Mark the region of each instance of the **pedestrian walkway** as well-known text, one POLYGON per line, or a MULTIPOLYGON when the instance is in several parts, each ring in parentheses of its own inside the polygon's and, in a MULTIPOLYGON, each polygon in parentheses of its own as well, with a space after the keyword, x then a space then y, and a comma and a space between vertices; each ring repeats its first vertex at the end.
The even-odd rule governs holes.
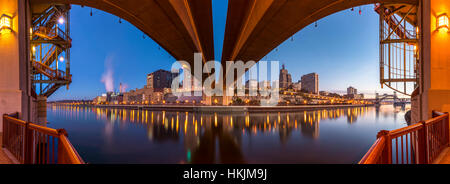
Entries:
POLYGON ((2 136, 0 132, 0 164, 12 164, 11 160, 8 157, 4 152, 3 148, 2 147, 2 136))
POLYGON ((446 148, 442 153, 436 160, 437 161, 433 163, 436 164, 450 164, 450 147, 448 148, 446 148))

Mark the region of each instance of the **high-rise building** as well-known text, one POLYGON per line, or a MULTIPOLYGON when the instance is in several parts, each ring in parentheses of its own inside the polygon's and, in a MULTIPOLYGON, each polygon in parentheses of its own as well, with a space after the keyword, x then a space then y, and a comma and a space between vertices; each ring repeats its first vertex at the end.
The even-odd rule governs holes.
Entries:
POLYGON ((163 88, 171 88, 173 78, 175 77, 171 72, 164 70, 161 69, 147 75, 147 88, 151 88, 156 92, 161 92, 165 89, 163 88))
POLYGON ((254 79, 249 79, 251 80, 246 81, 245 88, 255 90, 259 89, 258 88, 258 81, 254 79))
POLYGON ((301 88, 302 84, 300 79, 297 83, 293 83, 292 86, 293 89, 297 91, 301 91, 301 88))
POLYGON ((357 89, 351 86, 347 88, 347 94, 349 95, 353 95, 357 94, 357 89))
POLYGON ((285 65, 283 63, 282 68, 280 71, 279 80, 279 85, 280 89, 286 89, 290 87, 292 83, 292 79, 291 74, 289 74, 287 69, 285 69, 285 65))
POLYGON ((319 92, 319 77, 317 73, 311 73, 309 74, 303 75, 301 78, 301 89, 309 93, 318 94, 319 92))
POLYGON ((258 88, 260 90, 264 90, 271 89, 271 85, 272 86, 270 81, 265 80, 260 82, 259 81, 258 88))

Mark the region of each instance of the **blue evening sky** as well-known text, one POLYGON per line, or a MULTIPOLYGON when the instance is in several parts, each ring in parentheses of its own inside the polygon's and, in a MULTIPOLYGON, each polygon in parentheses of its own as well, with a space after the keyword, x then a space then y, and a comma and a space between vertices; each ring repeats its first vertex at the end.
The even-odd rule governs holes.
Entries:
MULTIPOLYGON (((268 54, 264 60, 276 60, 285 65, 292 75, 293 81, 298 81, 302 75, 313 72, 319 73, 319 89, 334 92, 344 92, 349 85, 353 86, 363 93, 387 92, 392 93, 392 91, 387 89, 381 90, 379 82, 379 50, 378 31, 379 21, 378 16, 373 10, 373 5, 362 6, 362 15, 358 15, 358 7, 355 11, 345 10, 329 16, 318 21, 318 28, 312 24, 295 34, 293 40, 287 40, 275 50, 268 54)), ((73 40, 73 46, 71 50, 71 72, 73 76, 73 81, 69 90, 61 88, 48 100, 78 99, 91 99, 105 92, 105 87, 101 80, 108 64, 113 71, 115 90, 119 88, 119 83, 126 85, 129 89, 142 88, 146 82, 146 75, 159 69, 169 70, 175 59, 151 39, 129 23, 123 20, 120 25, 118 17, 102 11, 94 9, 93 16, 90 16, 91 7, 82 7, 73 5, 71 12, 71 36, 73 40)), ((213 0, 214 39, 216 60, 220 60, 226 21, 227 1, 223 0, 213 0)))

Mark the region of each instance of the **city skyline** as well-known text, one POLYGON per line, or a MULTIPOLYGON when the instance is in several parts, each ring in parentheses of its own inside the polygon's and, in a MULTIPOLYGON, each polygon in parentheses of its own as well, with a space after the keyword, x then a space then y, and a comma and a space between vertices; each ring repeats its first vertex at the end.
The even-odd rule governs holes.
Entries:
MULTIPOLYGON (((347 86, 354 86, 362 93, 393 93, 392 89, 380 89, 378 69, 378 32, 376 28, 378 24, 378 16, 373 10, 373 5, 362 6, 362 16, 355 11, 345 10, 332 15, 318 21, 318 26, 310 25, 286 41, 261 60, 276 60, 283 64, 287 65, 292 77, 292 81, 297 81, 304 74, 315 72, 321 76, 319 91, 327 91, 345 94, 347 86), (342 52, 338 49, 343 45, 352 51, 357 50, 361 52, 342 52), (342 35, 338 37, 327 33, 331 28, 342 35), (358 23, 364 26, 353 27, 349 25, 358 23), (358 65, 357 61, 365 61, 358 65), (361 42, 362 38, 367 39, 361 42), (315 49, 322 46, 322 49, 315 49)), ((71 60, 73 80, 69 90, 63 89, 58 90, 49 100, 81 99, 91 99, 106 91, 104 85, 101 81, 101 77, 110 66, 113 70, 112 74, 116 88, 122 83, 130 89, 140 88, 146 84, 145 75, 159 69, 169 70, 175 59, 139 30, 124 20, 119 23, 119 18, 99 10, 93 10, 93 17, 89 13, 91 8, 82 8, 78 6, 73 6, 71 23, 73 28, 71 32, 74 41, 71 60), (98 32, 104 32, 105 37, 97 37, 98 32), (92 43, 88 40, 97 40, 103 45, 92 43), (95 27, 90 31, 86 31, 85 27, 95 27), (114 42, 108 38, 115 36, 114 42), (89 39, 76 39, 83 37, 89 39), (105 71, 97 71, 105 68, 105 71), (116 42, 121 44, 112 44, 116 42)), ((214 12, 215 58, 220 58, 223 40, 227 8, 226 1, 213 1, 214 12)))

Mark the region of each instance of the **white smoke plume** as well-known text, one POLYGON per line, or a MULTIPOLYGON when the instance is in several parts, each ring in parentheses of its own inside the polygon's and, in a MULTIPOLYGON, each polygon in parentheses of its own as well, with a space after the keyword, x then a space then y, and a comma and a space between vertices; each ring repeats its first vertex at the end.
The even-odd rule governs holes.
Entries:
POLYGON ((103 83, 104 83, 106 91, 109 92, 113 92, 114 90, 114 80, 113 76, 114 72, 112 64, 113 58, 112 56, 107 56, 104 63, 105 63, 105 70, 102 76, 101 81, 103 83))

